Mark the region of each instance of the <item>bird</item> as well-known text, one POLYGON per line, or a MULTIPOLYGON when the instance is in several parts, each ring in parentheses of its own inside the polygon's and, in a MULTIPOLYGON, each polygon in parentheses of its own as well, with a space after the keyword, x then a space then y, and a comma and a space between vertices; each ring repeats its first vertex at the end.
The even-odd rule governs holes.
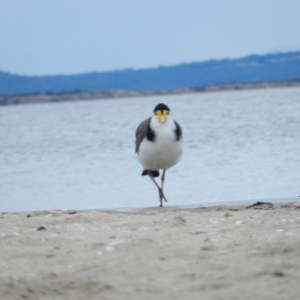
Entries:
POLYGON ((160 207, 163 207, 163 201, 168 202, 163 192, 164 181, 165 181, 166 170, 177 164, 181 158, 183 150, 182 129, 179 123, 172 118, 170 114, 170 109, 166 104, 160 103, 155 106, 154 111, 154 115, 140 123, 136 130, 135 152, 136 152, 138 160, 143 167, 142 176, 148 175, 158 189, 159 195, 160 207), (160 173, 162 169, 161 186, 156 182, 154 178, 159 177, 160 173))

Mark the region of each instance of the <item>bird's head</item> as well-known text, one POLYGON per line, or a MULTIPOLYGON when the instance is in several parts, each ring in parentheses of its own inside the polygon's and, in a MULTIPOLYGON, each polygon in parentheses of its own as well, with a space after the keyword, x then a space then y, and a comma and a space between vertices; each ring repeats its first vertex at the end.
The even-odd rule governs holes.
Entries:
POLYGON ((168 106, 162 103, 160 104, 158 104, 154 109, 154 113, 157 118, 158 118, 159 122, 164 123, 166 121, 169 114, 170 110, 168 106))

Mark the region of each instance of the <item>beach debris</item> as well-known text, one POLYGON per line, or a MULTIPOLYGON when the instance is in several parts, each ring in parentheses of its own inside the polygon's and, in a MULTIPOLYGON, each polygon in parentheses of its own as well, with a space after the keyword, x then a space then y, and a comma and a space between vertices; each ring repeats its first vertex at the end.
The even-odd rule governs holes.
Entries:
POLYGON ((233 215, 231 214, 227 212, 227 213, 224 214, 225 217, 231 217, 233 215))
POLYGON ((217 211, 221 211, 225 209, 225 207, 223 206, 218 206, 213 210, 217 211))
POLYGON ((198 231, 193 234, 203 234, 208 232, 202 231, 198 231))
POLYGON ((177 226, 181 225, 185 225, 187 222, 187 221, 183 216, 179 215, 177 216, 175 216, 173 220, 173 224, 176 226, 177 224, 177 226))
POLYGON ((297 207, 296 203, 300 204, 299 203, 298 201, 294 201, 292 202, 285 203, 280 205, 281 208, 290 208, 294 209, 292 208, 297 208, 297 207))
POLYGON ((42 226, 41 226, 37 228, 37 232, 38 231, 46 230, 46 227, 42 226))
POLYGON ((74 211, 70 211, 69 214, 71 215, 72 214, 76 214, 78 212, 74 211))
POLYGON ((274 273, 273 271, 273 276, 278 277, 284 277, 285 276, 284 272, 280 271, 275 271, 274 273))
POLYGON ((238 225, 240 225, 244 222, 240 220, 238 222, 237 220, 235 224, 238 225))
POLYGON ((268 202, 261 202, 259 201, 251 205, 246 207, 246 209, 251 209, 249 208, 258 209, 265 210, 274 209, 274 205, 272 203, 268 202))
POLYGON ((29 213, 26 217, 28 218, 32 216, 30 215, 29 213))

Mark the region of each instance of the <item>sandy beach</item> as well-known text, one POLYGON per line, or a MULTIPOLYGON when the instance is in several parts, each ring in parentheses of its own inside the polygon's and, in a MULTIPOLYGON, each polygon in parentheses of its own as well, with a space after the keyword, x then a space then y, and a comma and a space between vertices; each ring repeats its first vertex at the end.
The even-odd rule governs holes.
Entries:
POLYGON ((229 207, 225 206, 183 209, 175 208, 152 208, 128 212, 114 211, 37 211, 24 213, 0 215, 0 299, 203 299, 299 299, 300 289, 300 202, 281 204, 263 204, 250 206, 229 207))

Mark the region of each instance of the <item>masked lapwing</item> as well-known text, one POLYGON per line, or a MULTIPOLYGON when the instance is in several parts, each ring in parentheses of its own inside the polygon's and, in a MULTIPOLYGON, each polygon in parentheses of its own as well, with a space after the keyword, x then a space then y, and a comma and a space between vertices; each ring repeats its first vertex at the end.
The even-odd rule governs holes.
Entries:
POLYGON ((166 170, 172 167, 178 163, 181 157, 183 149, 182 142, 182 129, 178 122, 172 119, 169 108, 167 105, 160 103, 154 109, 154 115, 141 123, 136 130, 136 146, 135 150, 139 161, 144 169, 142 173, 142 176, 148 175, 157 187, 159 192, 160 206, 163 207, 163 200, 167 202, 167 200, 163 192, 163 187, 165 178, 166 170), (162 170, 161 183, 161 188, 154 178, 159 176, 159 170, 162 170))

